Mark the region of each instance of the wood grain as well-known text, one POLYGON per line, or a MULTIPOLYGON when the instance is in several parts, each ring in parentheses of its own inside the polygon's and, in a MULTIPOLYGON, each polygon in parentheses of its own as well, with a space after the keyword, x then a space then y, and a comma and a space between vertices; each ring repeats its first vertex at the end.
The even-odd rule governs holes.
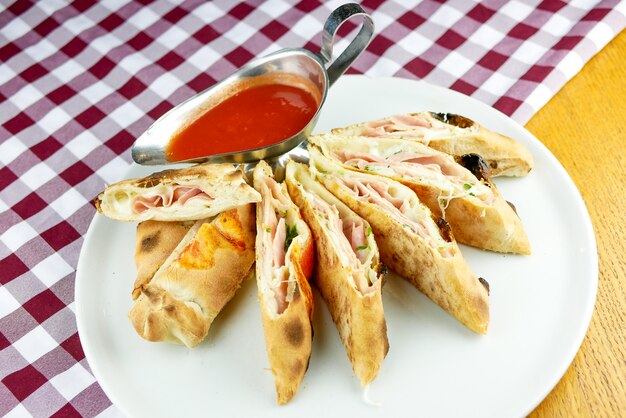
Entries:
POLYGON ((587 206, 594 227, 599 256, 599 285, 595 309, 589 329, 582 345, 573 362, 560 382, 530 416, 535 417, 573 417, 577 416, 614 417, 626 417, 626 162, 626 32, 625 30, 591 60, 550 102, 531 119, 526 128, 542 141, 561 162, 576 184, 587 206))

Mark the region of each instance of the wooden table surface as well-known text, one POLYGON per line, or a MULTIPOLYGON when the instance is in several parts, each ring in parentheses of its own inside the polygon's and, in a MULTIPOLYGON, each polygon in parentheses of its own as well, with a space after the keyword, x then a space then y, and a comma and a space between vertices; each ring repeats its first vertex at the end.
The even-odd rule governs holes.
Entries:
POLYGON ((599 53, 543 108, 527 123, 526 128, 545 144, 564 166, 578 188, 585 202, 593 224, 599 255, 599 284, 595 308, 589 329, 580 349, 571 365, 559 383, 530 416, 535 417, 626 417, 626 153, 624 149, 626 145, 626 31, 624 31, 599 53))

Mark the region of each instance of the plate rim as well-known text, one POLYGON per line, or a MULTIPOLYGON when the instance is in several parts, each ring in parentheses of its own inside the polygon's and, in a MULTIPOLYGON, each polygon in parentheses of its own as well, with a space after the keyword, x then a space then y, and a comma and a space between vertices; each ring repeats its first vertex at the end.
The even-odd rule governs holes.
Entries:
MULTIPOLYGON (((548 148, 548 147, 522 125, 500 111, 472 97, 456 91, 429 83, 423 80, 417 80, 401 77, 377 77, 359 74, 347 74, 337 81, 339 85, 342 80, 364 80, 376 82, 395 82, 427 85, 429 89, 442 92, 447 95, 451 94, 464 100, 470 99, 478 108, 491 113, 507 124, 511 124, 523 132, 527 139, 540 148, 552 162, 565 182, 571 195, 578 201, 578 208, 584 221, 583 233, 590 246, 589 256, 590 276, 587 282, 586 303, 585 309, 581 316, 582 320, 577 327, 577 331, 559 365, 552 374, 553 378, 545 380, 542 388, 537 390, 537 395, 528 401, 528 407, 520 415, 527 416, 552 392, 572 363, 581 347, 591 322, 597 299, 599 272, 597 243, 592 223, 587 206, 575 183, 561 163, 548 148)), ((74 296, 76 324, 79 337, 88 364, 97 382, 111 402, 126 416, 132 416, 125 407, 102 374, 98 363, 92 361, 95 357, 91 344, 82 339, 80 335, 88 335, 83 315, 79 314, 83 308, 80 296, 87 280, 82 277, 87 257, 85 253, 93 240, 92 236, 98 223, 105 221, 96 211, 91 221, 82 243, 76 270, 74 296)), ((127 178, 128 173, 140 166, 133 162, 121 175, 120 179, 127 178)))

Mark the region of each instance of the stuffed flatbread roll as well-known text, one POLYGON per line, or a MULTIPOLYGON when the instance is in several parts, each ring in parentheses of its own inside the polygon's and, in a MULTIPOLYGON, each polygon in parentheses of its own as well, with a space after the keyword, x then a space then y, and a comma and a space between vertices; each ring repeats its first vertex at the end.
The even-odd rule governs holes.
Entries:
POLYGON ((202 164, 180 169, 165 170, 140 179, 132 179, 119 182, 107 187, 95 200, 97 210, 110 218, 123 221, 142 221, 146 220, 179 221, 204 219, 235 207, 259 201, 260 197, 256 191, 246 183, 242 170, 236 168, 231 164, 202 164))
POLYGON ((134 300, 139 296, 144 285, 150 282, 156 272, 173 251, 187 233, 195 221, 177 222, 151 221, 145 221, 138 224, 136 231, 135 262, 137 269, 137 274, 132 295, 134 300))
POLYGON ((317 178, 336 196, 369 222, 375 234, 383 263, 398 273, 471 330, 480 333, 486 333, 489 321, 488 283, 483 279, 476 277, 461 254, 447 222, 440 218, 435 223, 429 209, 420 203, 415 193, 402 184, 387 178, 347 170, 323 156, 317 147, 309 146, 311 164, 317 171, 317 178))
POLYGON ((378 248, 369 224, 340 201, 312 177, 307 166, 289 160, 286 169, 286 182, 291 195, 311 229, 315 240, 317 261, 314 276, 314 281, 327 305, 345 348, 355 374, 364 386, 370 383, 376 376, 389 349, 381 293, 383 274, 383 267, 379 260, 378 248))
POLYGON ((520 143, 513 139, 487 129, 481 125, 465 117, 449 113, 420 112, 418 113, 390 116, 379 120, 361 123, 342 128, 332 129, 333 133, 344 135, 396 138, 420 142, 442 152, 459 157, 466 154, 475 153, 481 155, 487 163, 493 176, 525 176, 533 168, 533 158, 529 151, 520 143))
POLYGON ((253 172, 254 186, 262 198, 256 209, 257 234, 256 239, 256 276, 268 356, 274 377, 278 403, 285 404, 295 395, 307 369, 311 353, 313 332, 312 325, 313 298, 309 282, 313 266, 313 241, 309 228, 300 215, 298 207, 291 201, 285 185, 275 182, 271 167, 264 161, 259 161, 253 172))
MULTIPOLYGON (((428 147, 420 143, 390 138, 338 136, 333 134, 310 137, 309 142, 319 147, 324 155, 347 169, 388 177, 398 181, 411 188, 436 217, 442 217, 449 223, 457 241, 480 248, 498 252, 530 254, 530 245, 520 219, 510 205, 503 199, 490 179, 488 173, 478 173, 479 178, 448 155, 428 147)), ((469 154, 461 158, 461 162, 475 162, 469 154)), ((478 155, 473 159, 481 159, 478 155)))
POLYGON ((255 228, 254 205, 248 204, 223 212, 213 219, 201 220, 194 224, 147 284, 143 285, 133 307, 129 313, 129 317, 138 334, 148 341, 163 341, 181 343, 192 348, 204 339, 214 318, 231 299, 249 273, 254 262, 254 246, 255 228))

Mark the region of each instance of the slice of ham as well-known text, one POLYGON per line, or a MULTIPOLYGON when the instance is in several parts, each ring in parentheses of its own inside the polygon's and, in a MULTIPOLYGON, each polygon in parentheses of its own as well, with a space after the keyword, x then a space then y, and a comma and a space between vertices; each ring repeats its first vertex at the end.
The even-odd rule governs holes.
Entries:
POLYGON ((259 190, 263 198, 262 217, 264 227, 269 229, 269 233, 265 231, 257 231, 264 234, 263 249, 256 248, 262 255, 262 262, 263 276, 268 282, 276 302, 276 314, 281 314, 286 310, 293 295, 289 295, 289 288, 290 274, 287 257, 289 249, 285 247, 287 232, 286 216, 291 207, 289 198, 285 196, 279 184, 272 178, 265 176, 258 179, 261 183, 259 190))
POLYGON ((357 247, 362 247, 366 246, 366 239, 362 220, 350 218, 345 220, 341 219, 338 211, 334 205, 331 205, 324 201, 316 195, 311 194, 311 201, 316 214, 327 221, 328 231, 329 236, 333 238, 334 243, 342 261, 343 266, 353 269, 353 279, 358 290, 364 295, 370 292, 373 288, 365 274, 361 274, 363 267, 363 263, 366 263, 368 253, 366 249, 357 250, 357 247))
POLYGON ((346 150, 345 151, 341 151, 335 154, 337 158, 345 162, 353 160, 362 160, 368 162, 379 162, 384 161, 382 157, 375 156, 370 153, 358 151, 346 150))
POLYGON ((368 126, 363 126, 360 135, 368 137, 380 137, 385 135, 385 130, 383 126, 374 127, 368 126))
POLYGON ((363 221, 359 219, 356 219, 344 224, 343 232, 347 239, 348 238, 351 245, 353 251, 361 263, 365 263, 367 256, 367 246, 365 231, 363 221))
POLYGON ((378 193, 383 199, 391 203, 394 207, 398 209, 403 213, 401 209, 404 207, 405 200, 399 197, 392 196, 389 192, 389 184, 382 182, 371 182, 368 186, 378 193))
POLYGON ((400 131, 403 132, 410 132, 416 130, 416 128, 422 128, 431 129, 432 127, 431 123, 419 116, 413 115, 396 115, 380 120, 369 122, 364 125, 362 135, 367 136, 383 136, 386 134, 400 131))
POLYGON ((173 201, 177 202, 181 205, 183 205, 190 199, 199 195, 204 192, 196 187, 178 187, 174 190, 173 197, 173 201))
POLYGON ((157 207, 162 206, 163 198, 161 195, 153 195, 151 196, 139 196, 134 200, 132 208, 135 213, 141 213, 149 209, 157 207))
POLYGON ((395 130, 399 130, 399 128, 407 128, 420 127, 431 128, 432 126, 427 120, 419 116, 415 115, 402 114, 400 115, 395 115, 390 117, 390 121, 395 125, 395 130))
POLYGON ((389 156, 385 161, 392 163, 404 163, 417 164, 441 173, 446 176, 456 177, 460 177, 464 175, 464 172, 461 167, 451 161, 443 155, 433 155, 419 154, 407 152, 402 152, 389 156))
MULTIPOLYGON (((368 179, 357 179, 346 177, 333 176, 333 181, 343 185, 361 198, 382 208, 388 215, 399 223, 404 227, 409 228, 415 233, 426 241, 429 242, 431 246, 436 247, 435 242, 442 238, 432 235, 437 233, 438 229, 435 225, 431 225, 431 229, 425 224, 426 220, 414 220, 409 217, 408 213, 411 207, 409 202, 399 198, 391 196, 388 191, 389 187, 386 183, 368 179)), ((443 257, 448 257, 452 255, 452 251, 447 247, 438 249, 443 257)))
POLYGON ((278 222, 272 244, 273 263, 273 267, 277 268, 281 267, 285 265, 285 252, 286 228, 285 218, 281 217, 278 222))
POLYGON ((402 198, 394 197, 388 192, 389 186, 385 183, 367 179, 356 179, 348 177, 337 177, 338 182, 345 185, 360 197, 371 203, 375 204, 386 210, 386 212, 400 223, 409 227, 416 233, 422 236, 427 236, 427 230, 424 225, 409 218, 406 214, 410 208, 410 204, 402 198))
POLYGON ((391 155, 386 158, 376 156, 371 153, 360 151, 353 151, 347 150, 341 152, 335 153, 336 158, 345 164, 351 166, 356 167, 362 170, 366 170, 368 166, 375 167, 395 168, 410 165, 418 165, 421 167, 446 176, 457 177, 461 177, 464 173, 462 169, 441 155, 418 154, 409 152, 401 152, 391 155))
POLYGON ((152 195, 143 196, 139 195, 135 197, 132 206, 132 210, 136 213, 141 213, 153 208, 166 207, 170 207, 176 203, 182 206, 192 198, 201 198, 209 200, 214 198, 212 196, 195 186, 190 187, 186 186, 174 186, 169 188, 166 192, 152 195))
POLYGON ((427 118, 420 115, 415 115, 405 114, 403 115, 396 115, 380 120, 369 122, 363 125, 359 134, 363 136, 376 137, 382 137, 380 136, 399 138, 407 138, 419 140, 425 140, 425 137, 434 134, 438 134, 444 131, 450 131, 450 126, 436 120, 431 122, 427 118))

